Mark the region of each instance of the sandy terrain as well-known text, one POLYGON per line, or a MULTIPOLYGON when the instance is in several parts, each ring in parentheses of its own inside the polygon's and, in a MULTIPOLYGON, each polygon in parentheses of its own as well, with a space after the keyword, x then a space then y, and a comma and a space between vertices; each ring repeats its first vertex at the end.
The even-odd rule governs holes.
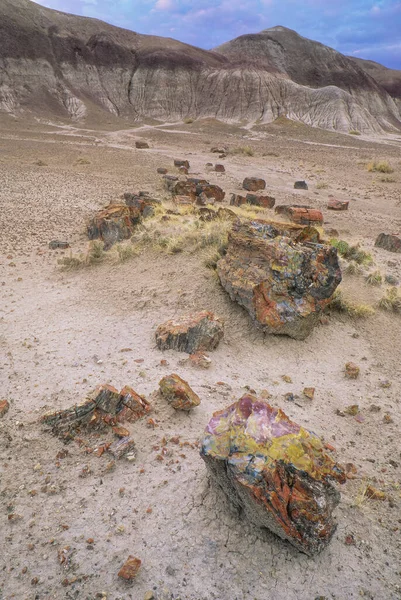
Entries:
MULTIPOLYGON (((247 314, 230 299, 196 253, 166 254, 149 249, 123 264, 104 264, 74 272, 62 271, 56 261, 65 254, 47 249, 51 239, 69 240, 74 252, 86 248, 85 222, 96 210, 127 191, 148 190, 161 198, 166 197, 155 169, 164 165, 172 171, 173 158, 190 159, 191 170, 222 186, 226 192, 238 191, 244 175, 262 176, 278 204, 295 202, 323 209, 326 227, 338 229, 341 239, 360 244, 373 255, 376 269, 401 279, 401 256, 373 248, 377 233, 401 231, 401 184, 400 139, 372 140, 333 134, 296 125, 269 125, 254 131, 210 122, 124 129, 111 121, 95 131, 38 122, 21 122, 2 116, 0 146, 0 354, 1 398, 10 400, 10 410, 0 422, 0 527, 3 534, 0 555, 0 599, 95 598, 142 600, 150 590, 158 600, 344 600, 360 598, 390 600, 401 599, 401 495, 400 395, 401 317, 378 310, 371 318, 358 320, 334 313, 304 342, 264 335, 254 328, 247 314), (335 447, 338 462, 354 463, 359 472, 341 488, 342 500, 337 511, 338 529, 328 549, 311 560, 272 535, 255 529, 231 509, 222 493, 210 483, 196 445, 212 413, 242 396, 247 386, 259 392, 266 389, 291 418, 319 434, 335 447), (137 442, 137 462, 118 461, 111 471, 109 454, 98 457, 85 451, 104 439, 83 433, 84 443, 65 444, 37 423, 45 410, 64 408, 82 400, 96 385, 108 382, 119 389, 128 384, 154 402, 155 429, 147 427, 146 419, 128 426, 137 442), (185 354, 158 351, 153 340, 156 326, 168 318, 199 308, 212 310, 225 320, 225 340, 212 354, 212 368, 201 371, 183 362, 185 354), (191 414, 179 414, 160 399, 151 397, 161 377, 174 371, 187 380, 203 401, 191 414), (252 146, 255 156, 230 155, 224 160, 226 175, 205 174, 205 162, 216 161, 211 145, 252 146), (131 586, 120 580, 116 574, 130 553, 143 561, 140 575, 131 586), (393 182, 381 182, 378 174, 366 172, 365 164, 373 159, 386 159, 394 166, 393 182), (329 195, 351 200, 348 213, 331 213, 325 209, 329 195), (361 499, 368 482, 387 493, 386 501, 361 499), (359 380, 344 379, 343 367, 350 360, 362 367, 359 380), (357 403, 364 422, 335 412, 357 403), (294 191, 295 179, 307 179, 310 191, 294 191), (302 397, 305 385, 317 388, 313 402, 302 397), (135 150, 135 139, 148 140, 151 150, 135 150), (168 455, 159 461, 162 438, 166 438, 168 455), (68 560, 61 565, 57 554, 68 546, 68 560), (283 399, 288 391, 297 395, 295 403, 283 399), (290 375, 293 383, 285 383, 281 376, 290 375), (179 435, 181 445, 168 441, 179 435)), ((345 275, 341 287, 349 298, 375 305, 387 287, 369 287, 362 276, 345 275)))

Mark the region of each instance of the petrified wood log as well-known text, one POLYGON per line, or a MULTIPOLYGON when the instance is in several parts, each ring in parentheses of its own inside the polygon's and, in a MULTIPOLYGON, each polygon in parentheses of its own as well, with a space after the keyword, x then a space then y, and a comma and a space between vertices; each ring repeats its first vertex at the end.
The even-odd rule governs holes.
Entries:
POLYGON ((401 253, 401 236, 397 234, 389 234, 381 233, 377 238, 375 244, 376 247, 379 247, 392 252, 401 253))
POLYGON ((89 394, 86 399, 82 402, 64 410, 49 412, 42 416, 41 422, 46 425, 51 427, 56 431, 64 431, 82 425, 102 425, 105 423, 112 425, 118 422, 129 421, 133 422, 146 415, 151 410, 151 406, 147 400, 138 394, 131 388, 126 385, 120 393, 113 387, 107 384, 99 386, 89 394))
POLYGON ((98 212, 90 222, 87 227, 88 238, 92 240, 95 239, 100 239, 104 241, 105 249, 110 248, 114 243, 130 238, 133 234, 135 227, 141 219, 141 212, 138 207, 133 207, 120 204, 112 204, 98 212))
POLYGON ((171 349, 192 354, 199 351, 207 351, 212 350, 217 347, 224 334, 223 323, 212 312, 206 311, 183 316, 160 325, 157 329, 156 334, 156 342, 159 349, 164 350, 171 349))
POLYGON ((217 270, 221 283, 232 299, 236 301, 248 311, 255 323, 269 333, 287 335, 296 339, 304 339, 309 335, 317 321, 320 313, 329 302, 341 279, 341 274, 336 249, 321 243, 317 230, 257 220, 250 222, 235 221, 229 236, 228 252, 217 264, 217 270))
POLYGON ((299 550, 312 556, 327 546, 336 529, 332 514, 340 499, 340 494, 333 485, 333 481, 344 483, 346 479, 344 472, 325 452, 323 443, 317 436, 292 421, 279 409, 272 408, 269 404, 250 395, 245 395, 236 403, 224 410, 214 413, 206 429, 200 451, 212 478, 218 483, 235 506, 244 510, 245 516, 257 526, 269 529, 283 539, 287 540, 299 550))

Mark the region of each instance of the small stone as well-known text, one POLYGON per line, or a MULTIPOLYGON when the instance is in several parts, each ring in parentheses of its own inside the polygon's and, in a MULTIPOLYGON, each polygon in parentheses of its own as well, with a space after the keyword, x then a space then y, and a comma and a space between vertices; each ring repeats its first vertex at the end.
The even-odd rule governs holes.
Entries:
POLYGON ((140 140, 135 142, 135 147, 138 149, 147 149, 149 148, 149 144, 147 142, 141 141, 140 140))
POLYGON ((130 432, 125 428, 121 426, 116 426, 112 428, 114 434, 118 436, 120 438, 128 437, 130 432))
POLYGON ((4 399, 5 400, 0 400, 0 418, 3 418, 8 411, 9 411, 10 405, 8 401, 4 399))
POLYGON ((392 416, 388 414, 385 414, 383 418, 383 422, 386 424, 390 424, 394 422, 392 416))
POLYGON ((174 166, 178 168, 181 167, 183 167, 187 169, 187 171, 190 167, 190 164, 188 160, 179 160, 175 159, 174 162, 174 166))
POLYGON ((266 183, 263 179, 255 177, 248 177, 243 180, 243 189, 244 189, 251 192, 255 192, 259 190, 262 190, 266 188, 266 183))
POLYGON ((129 455, 134 456, 135 454, 135 443, 132 437, 126 436, 113 443, 109 448, 109 452, 117 459, 120 459, 125 456, 129 455))
POLYGON ((303 391, 303 395, 307 398, 313 401, 315 393, 315 388, 311 387, 305 387, 303 391))
POLYGON ((160 391, 161 395, 171 404, 174 409, 188 411, 200 404, 200 399, 190 387, 188 383, 176 374, 164 377, 159 383, 160 391))
POLYGON ((356 364, 352 362, 348 362, 345 366, 345 376, 349 379, 357 379, 360 373, 360 369, 356 364))
POLYGON ((211 360, 205 353, 199 352, 192 354, 189 357, 190 364, 196 367, 206 369, 210 368, 212 362, 211 360))
POLYGON ((375 246, 382 248, 388 251, 397 253, 401 253, 401 236, 398 234, 390 234, 380 233, 375 242, 375 246))
POLYGON ((283 375, 282 378, 283 381, 287 383, 292 383, 292 379, 291 377, 287 375, 283 375))
POLYGON ((368 485, 365 493, 366 497, 373 500, 379 500, 383 501, 386 500, 387 496, 383 491, 379 490, 371 485, 368 485))
POLYGON ((131 581, 137 577, 141 564, 141 560, 130 555, 118 573, 119 577, 127 581, 131 581))
POLYGON ((224 173, 225 171, 225 166, 221 164, 216 164, 214 170, 216 171, 214 172, 219 172, 224 173))
POLYGON ((396 277, 390 274, 386 274, 385 277, 385 282, 390 285, 393 286, 397 286, 400 284, 400 280, 396 277))
POLYGON ((163 168, 159 167, 158 169, 157 167, 157 173, 163 175, 167 174, 168 172, 169 171, 165 168, 163 168))
POLYGON ((53 240, 49 242, 49 249, 55 250, 56 249, 66 249, 70 247, 69 243, 65 241, 53 240))
POLYGON ((327 207, 329 210, 340 211, 344 211, 348 210, 349 205, 349 201, 342 201, 334 198, 330 198, 327 207))
POLYGON ((308 190, 308 186, 306 182, 304 181, 296 181, 294 184, 294 189, 297 189, 308 190))
POLYGON ((144 596, 144 600, 155 600, 155 597, 153 592, 151 591, 147 591, 144 596))

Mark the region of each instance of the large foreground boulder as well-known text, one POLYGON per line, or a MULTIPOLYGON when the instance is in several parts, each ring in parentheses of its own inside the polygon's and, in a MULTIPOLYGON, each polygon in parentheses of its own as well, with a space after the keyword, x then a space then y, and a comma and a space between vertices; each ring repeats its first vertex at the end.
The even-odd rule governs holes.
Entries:
POLYGON ((250 222, 242 222, 237 220, 230 231, 227 253, 216 265, 221 283, 232 299, 236 301, 248 311, 255 323, 269 333, 287 335, 296 339, 304 339, 310 334, 322 310, 329 302, 335 290, 341 281, 341 274, 336 249, 322 243, 316 229, 257 220, 250 222))
POLYGON ((123 240, 128 239, 133 235, 136 225, 141 221, 141 211, 138 207, 132 206, 128 206, 124 204, 111 204, 97 213, 89 223, 87 227, 87 232, 89 240, 100 239, 104 242, 104 246, 106 250, 116 243, 123 240))
POLYGON ((377 238, 375 244, 376 247, 379 247, 392 252, 401 253, 401 235, 380 233, 377 238))
POLYGON ((283 539, 287 540, 299 550, 309 555, 314 555, 326 547, 335 532, 336 526, 332 514, 340 499, 340 494, 331 482, 345 483, 346 478, 344 472, 325 452, 323 443, 317 436, 292 421, 279 409, 272 408, 267 402, 246 394, 236 403, 224 410, 215 413, 207 426, 201 446, 201 454, 213 479, 219 484, 233 504, 244 511, 245 516, 258 527, 267 528, 283 539))
POLYGON ((223 324, 221 320, 215 317, 214 313, 207 311, 199 312, 179 317, 173 320, 170 320, 158 327, 156 333, 156 342, 159 349, 164 350, 171 349, 192 354, 201 351, 209 351, 215 349, 223 337, 224 333, 223 324))

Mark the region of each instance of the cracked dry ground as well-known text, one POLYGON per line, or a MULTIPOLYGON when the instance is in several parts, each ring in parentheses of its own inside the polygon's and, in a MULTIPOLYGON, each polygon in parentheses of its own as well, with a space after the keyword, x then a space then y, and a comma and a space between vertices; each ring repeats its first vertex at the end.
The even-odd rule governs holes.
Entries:
MULTIPOLYGON (((193 171, 235 193, 244 176, 263 176, 277 203, 295 202, 323 209, 326 225, 338 229, 340 237, 368 249, 382 273, 401 278, 400 256, 372 247, 378 232, 400 230, 401 163, 396 139, 393 145, 298 127, 270 126, 256 133, 211 122, 124 131, 106 124, 95 131, 56 127, 39 123, 13 122, 3 119, 0 153, 1 301, 0 340, 1 397, 10 400, 10 410, 0 422, 0 525, 3 536, 0 554, 0 596, 5 599, 97 598, 142 600, 152 590, 156 599, 207 600, 295 600, 368 598, 394 600, 401 598, 400 393, 401 317, 379 311, 364 321, 333 314, 303 342, 263 335, 252 326, 247 314, 231 302, 199 255, 188 252, 170 255, 149 249, 123 264, 108 264, 63 273, 56 262, 63 255, 46 247, 51 239, 68 239, 74 252, 86 247, 84 222, 99 208, 126 191, 144 189, 163 197, 156 167, 165 166, 172 170, 173 158, 188 158, 193 171), (272 394, 272 403, 282 407, 291 418, 322 436, 335 447, 337 460, 357 466, 357 477, 341 487, 342 499, 337 511, 338 529, 328 549, 311 560, 269 533, 256 530, 231 509, 225 497, 209 481, 196 444, 213 411, 223 408, 244 394, 245 386, 272 394), (81 440, 66 445, 37 424, 45 410, 65 408, 83 399, 97 384, 109 382, 119 389, 128 384, 148 399, 162 377, 174 371, 188 381, 202 402, 191 414, 178 413, 160 399, 154 399, 154 428, 148 427, 146 418, 127 426, 137 443, 137 462, 117 461, 113 467, 106 452, 100 457, 86 451, 105 440, 82 432, 81 440), (226 320, 225 340, 211 355, 212 368, 202 371, 180 361, 187 355, 156 350, 153 333, 159 324, 185 311, 210 309, 226 320), (252 146, 255 156, 230 155, 225 159, 226 175, 205 174, 204 164, 215 159, 209 147, 224 143, 233 147, 252 146), (394 182, 384 182, 364 168, 365 163, 378 157, 394 164, 394 182), (116 576, 129 554, 140 558, 143 566, 132 586, 116 576), (332 214, 325 209, 329 194, 351 202, 348 213, 332 214), (368 500, 362 494, 368 482, 386 492, 386 501, 368 500), (361 366, 361 376, 355 381, 344 379, 344 363, 351 361, 361 366), (340 412, 358 403, 362 422, 340 412), (310 191, 293 191, 295 179, 307 179, 310 191), (134 150, 135 139, 147 139, 150 151, 134 150), (317 388, 313 402, 302 397, 304 386, 317 388), (295 402, 286 402, 284 394, 296 394, 295 402)), ((375 304, 386 289, 367 286, 362 275, 345 275, 342 288, 352 299, 375 304)))

